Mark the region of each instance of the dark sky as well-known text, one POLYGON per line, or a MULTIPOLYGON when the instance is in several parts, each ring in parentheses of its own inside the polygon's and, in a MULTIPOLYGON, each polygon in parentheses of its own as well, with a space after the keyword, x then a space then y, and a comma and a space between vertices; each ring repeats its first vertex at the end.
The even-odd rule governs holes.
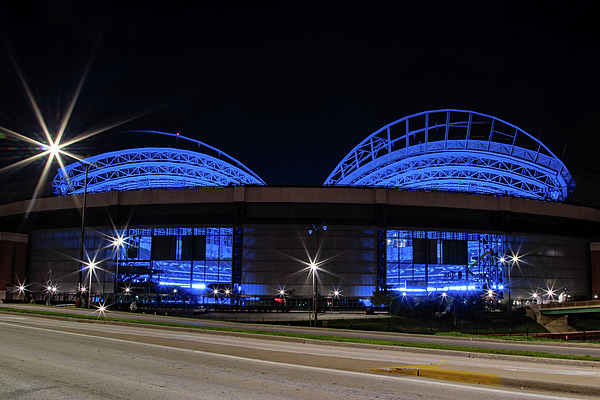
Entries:
MULTIPOLYGON (((547 144, 560 157, 566 145, 565 159, 583 170, 599 170, 597 117, 600 111, 599 90, 599 14, 595 6, 549 8, 545 3, 515 7, 471 6, 459 7, 453 2, 447 7, 406 5, 401 2, 365 2, 361 5, 349 5, 345 2, 295 3, 174 1, 164 2, 108 2, 46 1, 3 5, 0 28, 3 41, 0 64, 0 125, 31 136, 39 135, 40 129, 22 91, 8 48, 21 68, 47 121, 55 130, 90 59, 91 65, 67 132, 68 137, 142 113, 148 113, 80 145, 79 154, 93 155, 124 145, 119 132, 132 128, 175 132, 201 140, 237 158, 270 184, 322 184, 333 168, 361 140, 385 124, 415 112, 441 108, 465 109, 493 115, 521 127, 547 144)), ((15 144, 1 139, 4 164, 25 154, 7 149, 15 144)))

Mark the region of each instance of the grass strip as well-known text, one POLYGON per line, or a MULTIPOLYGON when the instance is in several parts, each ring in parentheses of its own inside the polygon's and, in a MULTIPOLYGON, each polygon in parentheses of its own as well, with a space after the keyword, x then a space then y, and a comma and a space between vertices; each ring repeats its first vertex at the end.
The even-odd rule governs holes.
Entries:
MULTIPOLYGON (((467 334, 460 332, 436 332, 435 336, 444 336, 462 338, 468 338, 501 340, 505 341, 528 342, 545 342, 564 343, 568 343, 568 341, 561 339, 554 339, 538 337, 532 334, 531 336, 511 335, 489 335, 481 334, 477 335, 473 334, 467 334)), ((590 343, 591 341, 585 342, 590 343)))
POLYGON ((325 341, 338 342, 367 344, 389 346, 457 351, 477 353, 494 354, 529 357, 591 361, 600 362, 600 357, 556 354, 554 353, 488 348, 422 343, 353 338, 310 334, 301 334, 232 328, 209 327, 174 323, 170 323, 109 317, 88 316, 76 314, 59 313, 47 311, 29 310, 6 308, 2 307, 0 311, 51 316, 56 316, 75 319, 90 320, 97 320, 145 325, 151 325, 203 330, 221 331, 262 335, 290 337, 325 341))

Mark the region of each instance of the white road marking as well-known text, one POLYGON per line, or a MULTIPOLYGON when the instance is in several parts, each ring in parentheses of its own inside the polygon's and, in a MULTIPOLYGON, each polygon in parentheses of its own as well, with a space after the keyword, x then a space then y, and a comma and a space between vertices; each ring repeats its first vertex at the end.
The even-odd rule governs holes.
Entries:
MULTIPOLYGON (((258 343, 251 344, 245 340, 243 345, 236 338, 232 337, 224 338, 219 336, 209 335, 197 336, 203 334, 201 331, 192 333, 156 331, 150 333, 146 330, 140 327, 136 327, 134 331, 136 335, 155 338, 158 337, 169 339, 175 338, 183 341, 207 343, 232 347, 246 348, 258 350, 273 351, 296 354, 305 354, 357 360, 372 360, 372 355, 369 354, 365 355, 354 354, 350 355, 339 355, 339 348, 323 349, 316 350, 311 348, 312 345, 305 344, 302 348, 286 348, 282 341, 269 346, 265 345, 263 339, 258 343)), ((600 375, 600 371, 587 369, 574 371, 573 370, 553 368, 551 372, 546 369, 536 364, 520 365, 517 367, 495 363, 494 368, 510 371, 525 372, 548 373, 559 375, 586 376, 596 376, 600 375)), ((121 333, 110 325, 101 325, 102 332, 118 334, 121 333)), ((394 363, 394 359, 389 361, 383 361, 394 363)), ((465 363, 457 363, 460 365, 465 365, 465 363)), ((452 365, 458 365, 454 361, 452 365)))
MULTIPOLYGON (((232 347, 246 348, 258 350, 273 351, 296 354, 305 354, 357 360, 372 360, 372 355, 361 355, 355 354, 346 356, 338 354, 339 349, 335 348, 324 350, 323 349, 317 350, 311 349, 311 344, 306 344, 300 348, 286 348, 282 341, 270 346, 264 345, 262 340, 258 343, 249 344, 247 340, 241 345, 235 338, 224 338, 219 336, 209 335, 205 335, 200 331, 194 333, 155 331, 150 332, 142 327, 138 326, 132 328, 128 333, 146 337, 155 338, 159 337, 169 339, 176 338, 180 340, 186 341, 208 343, 232 347), (197 335, 203 335, 201 338, 197 335)), ((494 368, 509 371, 543 373, 549 373, 559 375, 584 376, 596 376, 600 375, 600 371, 596 370, 590 371, 588 367, 583 370, 573 370, 553 368, 551 372, 537 364, 531 365, 525 361, 523 366, 520 362, 518 367, 511 365, 503 365, 499 363, 494 364, 494 368)), ((121 334, 117 327, 113 325, 101 325, 95 327, 101 329, 105 333, 121 334)), ((24 322, 39 323, 39 320, 30 318, 24 322)), ((54 322, 66 328, 69 323, 54 322)), ((458 363, 454 360, 453 365, 465 365, 465 363, 458 363)), ((6 317, 16 319, 26 319, 23 317, 6 317)), ((383 361, 392 363, 396 362, 395 360, 383 361)), ((77 329, 86 329, 78 326, 77 329)))
MULTIPOLYGON (((281 362, 270 361, 237 356, 212 353, 198 350, 186 349, 162 345, 138 342, 120 339, 103 337, 71 332, 57 331, 51 329, 27 326, 21 326, 19 327, 35 330, 51 332, 55 334, 60 333, 67 335, 98 339, 128 344, 133 344, 173 351, 178 351, 210 356, 219 357, 228 359, 246 361, 291 368, 304 369, 323 372, 333 372, 341 374, 360 377, 364 379, 379 379, 383 380, 402 379, 412 379, 405 377, 401 378, 393 376, 332 369, 299 365, 281 362)), ((470 386, 462 384, 456 384, 435 380, 431 380, 419 379, 419 382, 424 384, 453 387, 458 386, 466 389, 505 394, 513 391, 484 387, 486 386, 470 386)), ((564 399, 564 396, 557 397, 546 394, 541 394, 522 392, 513 392, 519 394, 520 398, 560 399, 564 399)), ((8 325, 14 327, 14 325, 9 323, 0 322, 0 325, 8 325)))

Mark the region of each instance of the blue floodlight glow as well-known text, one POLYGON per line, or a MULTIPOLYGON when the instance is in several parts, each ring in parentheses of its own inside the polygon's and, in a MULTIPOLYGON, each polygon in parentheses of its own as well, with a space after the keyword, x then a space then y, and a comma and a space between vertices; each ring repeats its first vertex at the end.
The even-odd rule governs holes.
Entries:
POLYGON ((436 287, 418 288, 392 288, 391 291, 399 291, 405 293, 410 292, 414 293, 433 292, 446 292, 469 291, 474 291, 478 290, 476 286, 469 285, 467 286, 450 286, 435 288, 436 287))
POLYGON ((160 280, 159 285, 164 286, 174 286, 189 287, 189 283, 187 284, 184 283, 184 284, 177 282, 161 281, 160 280))
POLYGON ((427 287, 427 291, 429 292, 442 291, 448 291, 448 287, 434 288, 436 287, 427 287))
MULTIPOLYGON (((185 287, 189 288, 191 284, 187 283, 185 283, 166 281, 161 281, 160 280, 159 285, 164 286, 172 286, 185 287)), ((206 285, 204 284, 192 284, 192 288, 195 289, 206 289, 206 285)))
MULTIPOLYGON (((82 194, 85 187, 86 165, 88 170, 87 177, 87 193, 136 190, 186 188, 239 186, 246 185, 266 185, 263 180, 237 160, 218 150, 201 142, 179 136, 178 137, 197 143, 199 148, 204 147, 214 151, 213 155, 187 150, 157 147, 130 149, 101 154, 69 165, 59 170, 52 183, 53 192, 57 195, 82 194)), ((172 134, 157 132, 164 135, 173 136, 172 134)))
MULTIPOLYGON (((472 285, 463 285, 461 286, 457 286, 433 287, 427 287, 426 291, 428 292, 447 292, 452 291, 450 292, 463 291, 471 291, 482 290, 476 286, 472 285)), ((421 289, 421 291, 425 291, 424 289, 421 289)), ((408 290, 410 289, 405 289, 408 290)))
POLYGON ((515 196, 539 200, 562 201, 569 197, 575 188, 575 182, 565 165, 539 140, 516 126, 492 116, 463 110, 443 109, 410 115, 386 125, 369 136, 347 154, 331 173, 323 184, 327 186, 361 186, 515 196))
POLYGON ((427 290, 423 288, 392 288, 391 290, 395 291, 412 292, 424 292, 427 290))

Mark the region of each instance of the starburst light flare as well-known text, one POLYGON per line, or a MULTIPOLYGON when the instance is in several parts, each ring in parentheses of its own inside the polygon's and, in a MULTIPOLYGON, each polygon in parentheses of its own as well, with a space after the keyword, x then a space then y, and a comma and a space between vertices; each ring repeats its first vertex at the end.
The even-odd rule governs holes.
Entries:
POLYGON ((39 194, 47 179, 48 174, 55 158, 60 168, 65 174, 65 164, 60 156, 65 156, 80 161, 85 158, 66 151, 68 147, 91 137, 155 111, 161 107, 156 107, 121 119, 109 124, 95 128, 78 135, 74 138, 65 140, 65 134, 89 72, 98 44, 96 43, 88 59, 73 95, 68 103, 67 107, 58 124, 58 128, 54 133, 50 130, 34 94, 25 75, 9 47, 5 46, 6 52, 17 74, 26 98, 36 119, 38 127, 34 128, 33 131, 40 131, 44 139, 38 140, 0 125, 0 133, 13 139, 30 144, 35 149, 36 154, 0 168, 0 173, 6 173, 26 166, 36 161, 46 158, 45 164, 27 209, 26 218, 30 213, 39 194))
POLYGON ((97 306, 95 304, 94 306, 96 309, 97 314, 98 312, 98 317, 99 319, 101 315, 105 317, 103 318, 106 318, 106 311, 108 311, 108 306, 106 306, 105 302, 103 302, 97 306))

